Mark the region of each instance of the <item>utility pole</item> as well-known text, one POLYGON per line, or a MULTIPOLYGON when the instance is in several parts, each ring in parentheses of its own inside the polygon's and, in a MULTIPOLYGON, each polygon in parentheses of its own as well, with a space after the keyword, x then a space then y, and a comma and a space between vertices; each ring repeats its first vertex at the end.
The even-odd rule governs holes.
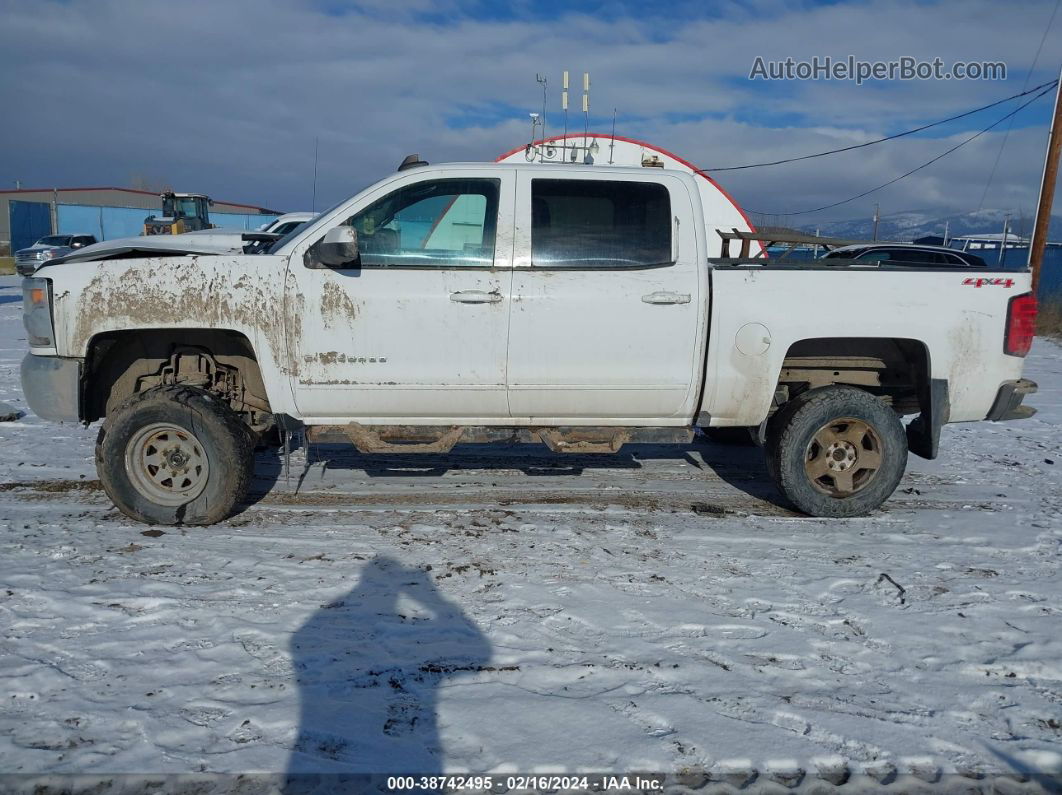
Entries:
POLYGON ((945 221, 945 226, 943 238, 943 246, 948 247, 948 237, 949 233, 950 219, 945 221))
POLYGON ((1011 215, 1010 213, 1006 213, 1004 219, 1003 231, 997 264, 1002 265, 1004 261, 1008 235, 1009 222, 1011 215))
POLYGON ((875 202, 875 207, 873 221, 873 229, 872 240, 877 241, 878 237, 879 213, 879 204, 875 202))
POLYGON ((1060 70, 1060 78, 1056 91, 1056 97, 1049 136, 1036 216, 1029 252, 1029 266, 1032 273, 1032 288, 1034 296, 1038 288, 1043 257, 1049 225, 1055 187, 1059 169, 1059 161, 1062 150, 1062 70, 1060 70))

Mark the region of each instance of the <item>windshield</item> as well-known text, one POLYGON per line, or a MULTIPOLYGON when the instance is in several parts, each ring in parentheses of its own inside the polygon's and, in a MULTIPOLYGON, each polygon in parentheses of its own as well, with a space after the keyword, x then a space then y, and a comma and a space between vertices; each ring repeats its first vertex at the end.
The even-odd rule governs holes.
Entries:
POLYGON ((37 245, 62 246, 67 246, 70 242, 70 236, 56 235, 48 236, 42 238, 37 241, 37 245))

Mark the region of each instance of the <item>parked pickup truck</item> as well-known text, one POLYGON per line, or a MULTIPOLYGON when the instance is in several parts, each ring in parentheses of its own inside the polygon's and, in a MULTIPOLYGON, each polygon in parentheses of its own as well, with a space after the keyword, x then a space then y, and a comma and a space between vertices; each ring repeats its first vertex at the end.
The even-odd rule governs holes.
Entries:
POLYGON ((93 235, 77 234, 60 234, 42 237, 32 246, 15 252, 16 269, 19 275, 30 276, 41 264, 63 256, 73 250, 97 243, 96 239, 93 235))
POLYGON ((628 442, 689 442, 696 428, 750 427, 764 446, 769 472, 785 498, 807 514, 832 517, 866 514, 886 501, 903 475, 909 451, 933 459, 944 422, 1021 419, 1034 413, 1021 400, 1037 387, 1020 376, 1033 334, 1036 307, 1028 273, 845 262, 798 264, 711 259, 720 247, 717 232, 705 221, 694 176, 662 169, 528 164, 427 164, 391 175, 278 240, 263 254, 187 252, 175 236, 171 249, 144 253, 122 245, 69 255, 23 283, 30 350, 22 365, 23 390, 31 408, 46 420, 102 422, 96 446, 98 473, 108 495, 125 514, 151 524, 210 524, 228 517, 246 493, 256 444, 270 428, 302 429, 311 440, 346 439, 365 452, 445 452, 459 442, 534 440, 564 453, 614 452, 628 442))

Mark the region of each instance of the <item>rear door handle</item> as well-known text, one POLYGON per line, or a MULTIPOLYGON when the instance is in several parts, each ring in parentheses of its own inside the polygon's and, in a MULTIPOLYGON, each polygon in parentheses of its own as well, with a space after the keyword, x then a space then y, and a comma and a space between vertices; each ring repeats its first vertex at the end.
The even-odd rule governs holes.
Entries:
POLYGON ((646 303, 651 304, 685 304, 691 302, 691 295, 665 291, 658 291, 642 296, 641 300, 646 303))
POLYGON ((450 294, 450 300, 454 302, 463 303, 475 304, 500 302, 503 298, 499 292, 488 292, 476 290, 471 290, 467 291, 461 291, 450 294))

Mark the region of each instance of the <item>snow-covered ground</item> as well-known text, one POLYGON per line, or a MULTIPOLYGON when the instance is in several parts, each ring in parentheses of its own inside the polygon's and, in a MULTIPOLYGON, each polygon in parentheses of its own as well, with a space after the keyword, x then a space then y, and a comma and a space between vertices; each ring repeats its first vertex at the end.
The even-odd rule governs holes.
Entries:
MULTIPOLYGON (((914 458, 896 496, 873 517, 848 521, 805 519, 776 504, 757 450, 694 444, 681 448, 632 446, 613 456, 561 457, 540 448, 460 448, 449 456, 362 456, 348 448, 320 447, 295 453, 288 483, 276 458, 262 455, 254 504, 226 523, 210 528, 153 530, 120 517, 99 490, 91 455, 96 429, 46 424, 31 416, 0 425, 0 632, 0 771, 11 773, 257 771, 574 771, 699 769, 785 781, 868 772, 881 777, 1016 772, 1045 787, 1062 769, 1062 348, 1038 339, 1025 369, 1042 389, 1031 401, 1041 412, 1028 422, 947 426, 938 462, 914 458)), ((17 372, 25 348, 17 279, 0 276, 0 398, 24 409, 17 372)))

